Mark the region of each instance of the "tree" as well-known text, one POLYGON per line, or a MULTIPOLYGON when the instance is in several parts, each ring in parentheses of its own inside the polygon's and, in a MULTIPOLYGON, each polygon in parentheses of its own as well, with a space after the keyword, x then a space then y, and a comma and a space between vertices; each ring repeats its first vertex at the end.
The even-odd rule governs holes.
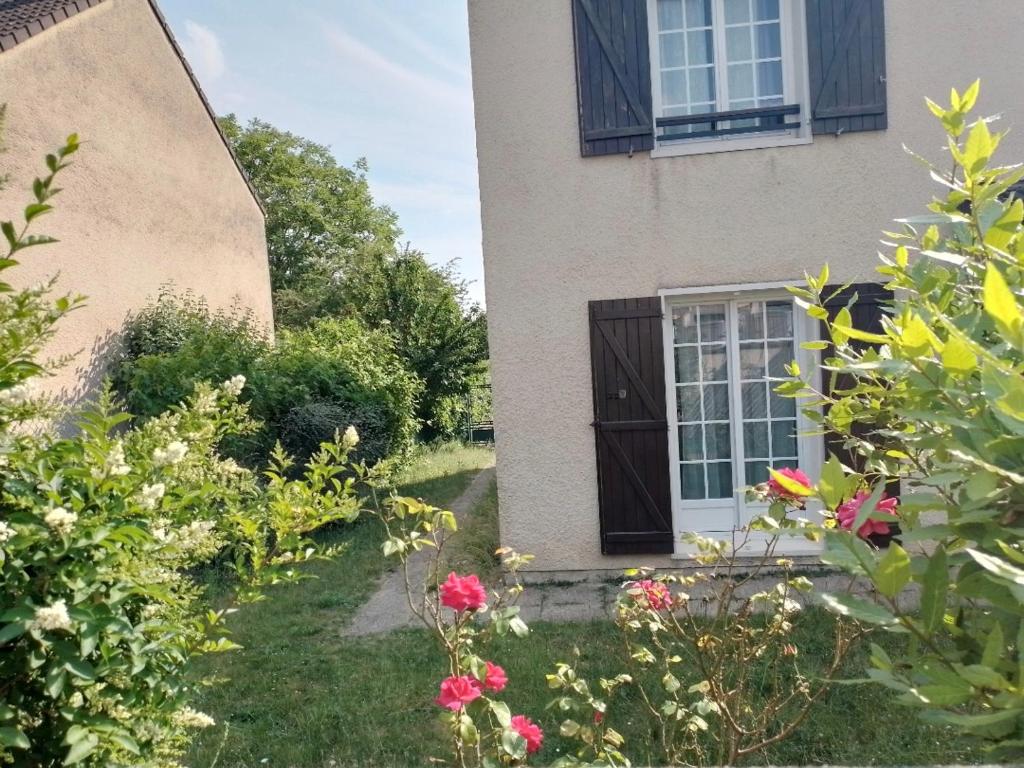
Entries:
POLYGON ((220 123, 238 159, 250 178, 266 208, 267 216, 266 229, 272 284, 275 291, 289 288, 315 267, 329 263, 335 269, 347 262, 352 252, 368 242, 393 247, 400 233, 395 213, 388 206, 375 205, 366 176, 368 166, 365 159, 358 159, 351 168, 339 165, 327 147, 278 129, 266 122, 254 118, 244 128, 232 114, 220 119, 220 123))

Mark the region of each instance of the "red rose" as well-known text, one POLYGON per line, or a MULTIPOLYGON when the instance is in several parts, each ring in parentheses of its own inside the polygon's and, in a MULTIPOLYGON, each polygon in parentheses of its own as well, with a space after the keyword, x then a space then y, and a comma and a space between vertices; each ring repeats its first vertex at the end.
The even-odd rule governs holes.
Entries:
POLYGON ((528 754, 532 754, 541 748, 543 740, 543 731, 527 717, 522 715, 516 715, 511 718, 510 726, 514 730, 526 740, 528 754))
MULTIPOLYGON (((795 494, 788 490, 775 478, 771 477, 768 482, 768 487, 770 492, 775 495, 784 498, 797 500, 806 498, 806 494, 795 494)), ((800 469, 785 468, 777 470, 779 474, 792 480, 808 488, 812 488, 813 484, 809 477, 800 469)))
POLYGON ((593 716, 593 722, 596 724, 600 724, 604 720, 604 715, 600 710, 595 710, 593 716))
POLYGON ((652 610, 662 610, 671 607, 672 603, 672 599, 670 591, 666 584, 647 579, 629 583, 628 588, 641 590, 641 594, 635 595, 638 601, 642 598, 652 610))
POLYGON ((467 704, 481 696, 481 689, 479 681, 470 676, 452 676, 441 682, 439 696, 435 699, 435 703, 454 711, 460 710, 467 704))
MULTIPOLYGON (((864 503, 871 495, 866 491, 860 491, 850 500, 839 506, 836 513, 841 528, 847 530, 851 529, 864 503)), ((857 532, 858 536, 865 539, 874 534, 886 534, 890 532, 889 524, 885 521, 868 518, 861 526, 857 532)), ((876 505, 875 512, 890 515, 895 518, 899 516, 897 512, 898 499, 889 497, 884 492, 876 505)))
POLYGON ((507 677, 503 668, 487 660, 485 678, 482 684, 486 690, 496 693, 501 691, 507 686, 507 677))
POLYGON ((487 597, 486 591, 476 575, 461 577, 451 572, 445 582, 440 586, 441 600, 442 604, 457 611, 477 610, 486 603, 487 597))

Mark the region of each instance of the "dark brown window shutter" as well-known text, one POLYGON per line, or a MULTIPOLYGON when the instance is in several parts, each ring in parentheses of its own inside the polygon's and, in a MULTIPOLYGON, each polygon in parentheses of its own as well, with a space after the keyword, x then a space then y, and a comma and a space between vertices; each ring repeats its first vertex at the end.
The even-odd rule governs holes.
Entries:
POLYGON ((887 128, 887 110, 884 9, 883 0, 806 0, 809 78, 811 105, 812 131, 816 134, 840 134, 850 132, 881 130, 887 128))
MULTIPOLYGON (((863 331, 873 333, 882 333, 882 318, 889 313, 894 296, 892 291, 877 283, 859 283, 850 285, 828 300, 825 305, 832 320, 842 308, 849 306, 853 327, 863 331), (856 302, 850 304, 855 294, 856 302)), ((858 471, 864 470, 861 458, 844 447, 842 438, 827 433, 824 437, 826 456, 833 453, 846 465, 858 471)), ((849 376, 833 374, 829 371, 822 371, 822 383, 826 394, 847 388, 852 384, 849 376)), ((854 424, 853 431, 858 437, 866 438, 873 429, 870 425, 854 424)), ((899 481, 893 481, 886 489, 890 496, 899 496, 899 481)), ((830 297, 840 286, 826 286, 823 292, 824 297, 830 297)), ((871 345, 852 339, 850 344, 862 349, 871 345)), ((824 338, 828 338, 823 329, 824 338)))
POLYGON ((665 554, 673 552, 673 544, 661 300, 657 297, 592 301, 589 308, 598 483, 601 544, 603 554, 665 554))
POLYGON ((647 0, 572 0, 581 152, 584 157, 652 150, 654 145, 647 9, 647 0))

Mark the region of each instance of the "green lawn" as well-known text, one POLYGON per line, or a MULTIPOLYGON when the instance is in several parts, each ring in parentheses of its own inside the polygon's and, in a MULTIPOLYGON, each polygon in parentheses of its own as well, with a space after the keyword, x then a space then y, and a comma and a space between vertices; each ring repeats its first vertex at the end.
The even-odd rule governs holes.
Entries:
MULTIPOLYGON (((242 609, 232 620, 236 640, 246 648, 203 661, 200 673, 227 678, 226 684, 200 691, 198 706, 218 720, 218 727, 205 732, 194 746, 188 764, 197 768, 269 765, 294 767, 426 765, 431 757, 445 757, 432 698, 446 667, 430 636, 417 629, 364 639, 343 638, 340 629, 369 593, 384 568, 375 527, 359 524, 334 535, 348 542, 349 550, 338 561, 313 567, 320 579, 271 591, 268 601, 242 609)), ((982 756, 951 732, 921 725, 913 712, 894 705, 888 691, 877 687, 838 686, 795 738, 774 748, 761 762, 780 764, 910 764, 978 762, 982 756)), ((534 763, 553 761, 569 747, 557 735, 559 717, 545 708, 551 698, 543 676, 559 661, 568 661, 576 644, 582 652, 577 668, 591 679, 619 672, 617 632, 608 621, 585 624, 535 624, 528 639, 502 639, 485 653, 505 667, 510 677, 507 700, 514 710, 538 719, 548 736, 534 763)), ((423 454, 403 478, 403 491, 443 506, 463 490, 477 468, 491 463, 490 451, 449 448, 423 454)), ((495 532, 496 495, 492 487, 462 527, 466 537, 452 554, 453 561, 472 569, 488 567, 495 532)), ((608 721, 627 737, 627 751, 637 765, 648 764, 650 738, 636 702, 625 697, 608 721)), ((823 656, 827 652, 828 616, 812 611, 803 618, 796 639, 802 654, 823 656)), ((850 661, 850 676, 857 675, 864 663, 863 655, 850 661)), ((897 653, 895 637, 882 640, 897 653)))

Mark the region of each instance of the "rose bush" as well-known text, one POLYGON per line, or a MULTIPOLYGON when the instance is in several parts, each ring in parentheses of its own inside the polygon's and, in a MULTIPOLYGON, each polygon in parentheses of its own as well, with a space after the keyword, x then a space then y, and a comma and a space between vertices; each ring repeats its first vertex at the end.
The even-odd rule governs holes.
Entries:
MULTIPOLYGON (((96 404, 71 416, 79 430, 63 438, 52 425, 55 411, 35 386, 59 361, 42 362, 43 350, 58 322, 82 302, 73 296, 50 297, 50 284, 19 290, 0 279, 0 480, 0 762, 17 766, 173 766, 189 742, 193 729, 212 725, 212 719, 190 707, 185 667, 194 656, 234 648, 223 625, 228 611, 207 609, 195 569, 219 556, 235 570, 239 601, 260 600, 266 586, 302 578, 298 563, 334 554, 314 544, 308 534, 327 523, 353 519, 360 513, 353 480, 363 469, 350 465, 351 435, 323 446, 294 480, 284 453, 278 450, 261 483, 252 472, 217 454, 217 446, 227 435, 248 433, 256 427, 239 399, 246 382, 236 375, 217 385, 199 384, 183 402, 131 430, 108 392, 96 404)), ((36 180, 20 223, 0 222, 7 249, 0 257, 0 275, 15 268, 24 251, 53 241, 28 232, 37 219, 51 210, 56 178, 79 146, 73 135, 62 149, 46 158, 48 174, 36 180)))

